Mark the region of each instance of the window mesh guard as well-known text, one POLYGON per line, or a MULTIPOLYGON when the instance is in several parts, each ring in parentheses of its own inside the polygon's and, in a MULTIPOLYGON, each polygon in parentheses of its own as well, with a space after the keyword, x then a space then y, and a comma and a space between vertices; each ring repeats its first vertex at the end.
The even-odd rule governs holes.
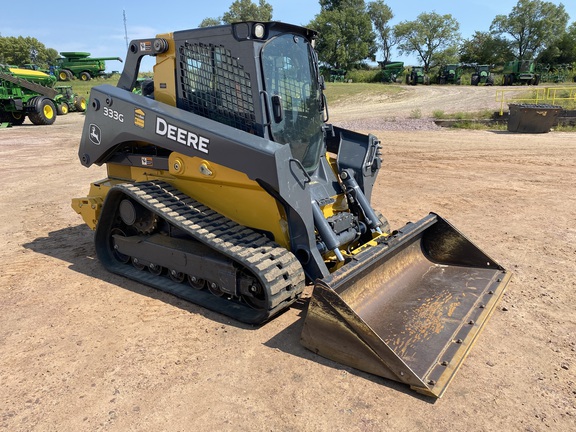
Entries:
POLYGON ((186 42, 180 47, 179 54, 180 79, 181 91, 181 108, 199 115, 250 133, 256 133, 259 129, 256 124, 250 76, 239 63, 237 58, 232 57, 231 52, 223 47, 210 44, 192 43, 186 42))

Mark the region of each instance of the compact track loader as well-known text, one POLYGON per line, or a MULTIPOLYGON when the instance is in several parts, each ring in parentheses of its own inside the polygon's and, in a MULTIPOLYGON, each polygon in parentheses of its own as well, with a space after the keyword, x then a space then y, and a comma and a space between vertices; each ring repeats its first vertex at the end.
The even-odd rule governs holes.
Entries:
POLYGON ((440 397, 505 290, 509 274, 439 215, 433 214, 394 231, 370 204, 373 186, 382 164, 380 142, 374 135, 364 135, 329 124, 324 87, 313 45, 317 33, 308 29, 277 22, 243 22, 230 25, 181 31, 131 42, 118 86, 100 85, 92 89, 79 150, 80 162, 85 166, 106 164, 108 177, 92 184, 87 197, 74 199, 72 206, 95 231, 95 250, 100 261, 109 270, 246 323, 260 325, 298 301, 307 284, 314 284, 302 333, 302 343, 315 353, 362 370, 405 383, 421 393, 440 397), (155 56, 154 81, 141 94, 133 93, 142 56, 155 56))

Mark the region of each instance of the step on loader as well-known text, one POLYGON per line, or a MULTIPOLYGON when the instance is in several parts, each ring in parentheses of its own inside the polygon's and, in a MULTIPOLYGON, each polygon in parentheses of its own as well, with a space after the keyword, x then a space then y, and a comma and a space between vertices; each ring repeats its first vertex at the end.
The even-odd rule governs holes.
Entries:
POLYGON ((279 22, 246 22, 175 32, 131 41, 118 86, 102 85, 92 88, 79 150, 80 162, 85 166, 106 164, 108 177, 93 183, 87 196, 73 199, 72 206, 94 231, 96 255, 108 270, 154 287, 240 321, 260 326, 301 298, 306 285, 314 285, 301 337, 303 345, 320 355, 364 371, 405 383, 423 394, 440 397, 494 309, 511 276, 441 216, 432 213, 417 222, 392 231, 387 221, 370 205, 373 186, 382 164, 381 143, 374 135, 365 135, 330 124, 314 43, 317 34, 312 30, 279 22), (142 57, 155 56, 154 81, 140 94, 133 93, 142 57))

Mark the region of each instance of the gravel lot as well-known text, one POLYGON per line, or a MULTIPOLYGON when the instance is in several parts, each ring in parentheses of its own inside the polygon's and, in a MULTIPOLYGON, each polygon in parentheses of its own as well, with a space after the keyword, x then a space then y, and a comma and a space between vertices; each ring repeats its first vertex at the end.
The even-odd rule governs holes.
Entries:
POLYGON ((0 378, 0 431, 320 431, 451 430, 484 431, 576 431, 576 181, 576 133, 514 134, 503 131, 465 131, 438 128, 425 119, 435 110, 453 111, 499 109, 491 88, 408 86, 400 101, 357 101, 345 107, 331 107, 332 122, 378 135, 384 146, 384 163, 373 196, 373 205, 387 217, 394 229, 434 211, 446 218, 513 274, 506 295, 442 399, 435 401, 422 397, 401 385, 328 361, 306 350, 298 343, 306 306, 304 301, 260 328, 254 329, 105 271, 95 258, 92 233, 70 207, 70 199, 87 194, 90 183, 105 176, 104 167, 86 169, 78 162, 77 145, 85 117, 73 112, 47 128, 26 124, 0 131, 0 166, 4 186, 0 192, 0 378), (409 119, 413 109, 420 109, 421 120, 409 119))

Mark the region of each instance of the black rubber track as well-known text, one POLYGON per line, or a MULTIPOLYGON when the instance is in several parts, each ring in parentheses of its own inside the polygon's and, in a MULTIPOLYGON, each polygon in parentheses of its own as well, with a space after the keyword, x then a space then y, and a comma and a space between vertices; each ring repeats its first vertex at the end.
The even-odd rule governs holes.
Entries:
POLYGON ((260 324, 288 307, 299 297, 305 286, 305 278, 303 270, 299 262, 293 254, 254 230, 240 225, 191 198, 165 182, 159 181, 117 184, 108 193, 102 209, 95 236, 96 253, 101 262, 109 271, 119 274, 169 293, 186 300, 245 323, 260 324), (147 271, 138 270, 131 265, 122 263, 116 259, 110 245, 110 235, 117 219, 117 211, 120 201, 128 196, 172 225, 185 232, 193 238, 236 262, 239 267, 248 270, 260 283, 266 292, 267 307, 262 310, 253 309, 245 303, 215 296, 206 290, 198 291, 183 283, 177 283, 166 277, 153 275, 147 271))

